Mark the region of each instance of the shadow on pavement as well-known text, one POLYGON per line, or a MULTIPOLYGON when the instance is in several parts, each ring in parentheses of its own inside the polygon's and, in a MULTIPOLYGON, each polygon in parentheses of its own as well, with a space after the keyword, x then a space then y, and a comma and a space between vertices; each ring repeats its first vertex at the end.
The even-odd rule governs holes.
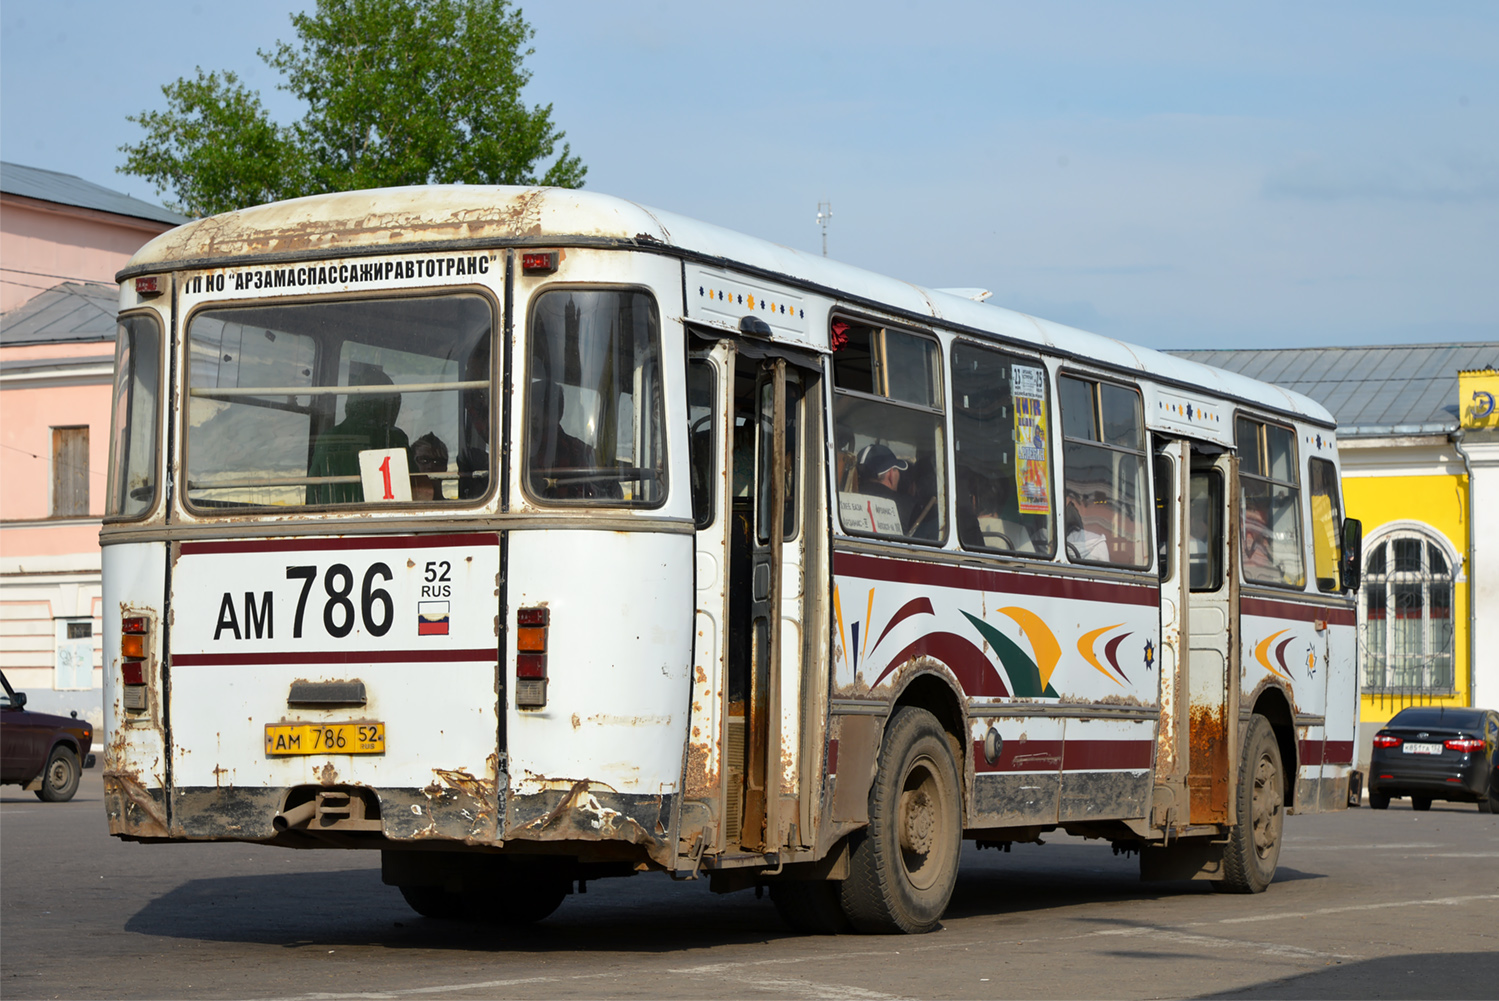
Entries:
POLYGON ((1396 998, 1452 999, 1492 999, 1496 993, 1496 974, 1499 970, 1499 952, 1477 953, 1421 953, 1379 958, 1330 966, 1312 972, 1199 997, 1208 998, 1327 999, 1396 998))

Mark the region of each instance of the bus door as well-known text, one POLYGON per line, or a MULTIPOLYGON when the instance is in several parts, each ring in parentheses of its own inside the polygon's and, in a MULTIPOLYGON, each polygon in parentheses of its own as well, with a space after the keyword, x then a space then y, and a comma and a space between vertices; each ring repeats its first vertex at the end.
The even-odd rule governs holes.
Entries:
POLYGON ((690 773, 704 735, 720 734, 721 825, 713 841, 721 852, 774 853, 789 843, 803 841, 809 825, 803 800, 806 722, 804 577, 809 539, 821 538, 806 516, 806 485, 820 482, 807 474, 807 400, 816 401, 816 371, 780 352, 773 354, 758 344, 723 342, 691 363, 706 366, 696 378, 723 380, 713 395, 723 409, 715 432, 715 483, 727 485, 726 496, 699 517, 697 665, 710 680, 716 663, 723 670, 720 692, 714 693, 700 675, 695 691, 690 773), (724 623, 714 640, 705 625, 720 608, 724 623), (704 583, 722 571, 722 583, 704 583))
POLYGON ((1186 525, 1187 609, 1185 624, 1188 765, 1186 783, 1190 806, 1190 824, 1234 824, 1234 789, 1238 755, 1239 636, 1237 548, 1229 542, 1237 537, 1238 499, 1237 457, 1231 452, 1192 442, 1188 469, 1186 525))

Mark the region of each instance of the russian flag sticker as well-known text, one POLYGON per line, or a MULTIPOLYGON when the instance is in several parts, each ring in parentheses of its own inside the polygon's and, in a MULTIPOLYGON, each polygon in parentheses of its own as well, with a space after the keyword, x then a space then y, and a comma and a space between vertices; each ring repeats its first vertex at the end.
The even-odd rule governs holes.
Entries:
POLYGON ((447 635, 449 631, 449 611, 450 603, 446 601, 423 601, 418 603, 418 635, 447 635))

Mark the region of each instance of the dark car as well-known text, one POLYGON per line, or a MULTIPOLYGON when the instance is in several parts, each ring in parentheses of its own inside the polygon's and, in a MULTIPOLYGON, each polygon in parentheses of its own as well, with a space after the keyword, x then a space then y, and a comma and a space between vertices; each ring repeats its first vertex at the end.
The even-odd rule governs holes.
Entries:
POLYGON ((0 683, 3 687, 3 698, 0 702, 0 784, 18 784, 32 790, 44 801, 59 802, 71 799, 78 788, 82 767, 92 767, 93 756, 90 752, 93 736, 92 725, 75 717, 63 717, 26 710, 26 693, 15 691, 1 671, 0 683))
POLYGON ((1499 787, 1495 769, 1499 766, 1499 713, 1481 708, 1427 707, 1406 707, 1374 735, 1368 782, 1371 808, 1387 809, 1391 798, 1410 796, 1414 810, 1428 810, 1435 799, 1475 803, 1481 812, 1499 812, 1499 787))

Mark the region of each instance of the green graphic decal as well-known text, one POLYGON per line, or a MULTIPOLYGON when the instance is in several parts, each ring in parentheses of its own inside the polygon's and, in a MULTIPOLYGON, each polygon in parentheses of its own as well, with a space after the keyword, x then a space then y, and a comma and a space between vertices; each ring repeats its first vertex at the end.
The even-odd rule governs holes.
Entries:
POLYGON ((964 615, 995 650, 1009 678, 1011 690, 1016 697, 1043 698, 1059 698, 1058 693, 1048 684, 1043 686, 1039 668, 1035 661, 1011 639, 984 621, 964 611, 964 615))

